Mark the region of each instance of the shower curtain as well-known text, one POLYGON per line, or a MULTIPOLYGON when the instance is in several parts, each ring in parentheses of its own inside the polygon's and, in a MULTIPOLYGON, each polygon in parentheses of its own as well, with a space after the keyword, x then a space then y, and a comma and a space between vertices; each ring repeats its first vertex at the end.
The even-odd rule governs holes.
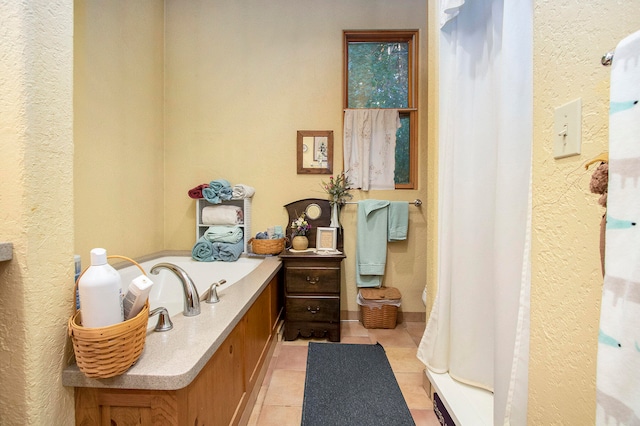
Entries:
POLYGON ((528 374, 532 115, 532 32, 533 6, 531 0, 440 0, 441 13, 439 86, 440 110, 439 134, 438 291, 417 356, 435 373, 450 373, 452 378, 494 392, 494 424, 526 424, 528 374))
POLYGON ((609 174, 607 204, 605 266, 598 345, 596 388, 597 401, 596 425, 614 424, 624 426, 640 424, 640 225, 640 199, 638 179, 640 175, 640 30, 622 40, 616 47, 611 69, 609 123, 609 174))

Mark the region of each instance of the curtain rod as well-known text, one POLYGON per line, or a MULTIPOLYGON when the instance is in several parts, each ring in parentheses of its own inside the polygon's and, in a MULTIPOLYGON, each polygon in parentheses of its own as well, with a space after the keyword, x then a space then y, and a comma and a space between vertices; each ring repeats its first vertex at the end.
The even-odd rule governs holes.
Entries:
POLYGON ((602 56, 601 60, 601 64, 604 66, 609 66, 613 63, 612 62, 614 55, 614 50, 607 52, 606 54, 602 56))
MULTIPOLYGON (((417 199, 412 202, 409 202, 409 204, 412 204, 416 206, 416 207, 420 207, 422 205, 422 201, 419 199, 417 199)), ((359 202, 355 201, 348 201, 350 202, 345 202, 345 204, 356 204, 359 202)))

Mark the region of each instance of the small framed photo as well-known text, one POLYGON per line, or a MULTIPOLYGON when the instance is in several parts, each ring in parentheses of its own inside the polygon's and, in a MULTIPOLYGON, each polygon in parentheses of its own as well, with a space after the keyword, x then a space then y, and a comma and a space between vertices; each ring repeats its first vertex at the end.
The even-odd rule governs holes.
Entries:
POLYGON ((325 136, 315 136, 314 139, 314 161, 319 162, 323 162, 327 161, 328 150, 327 145, 328 138, 325 136))
POLYGON ((337 228, 331 227, 317 227, 316 230, 316 250, 321 251, 336 251, 337 243, 337 228))

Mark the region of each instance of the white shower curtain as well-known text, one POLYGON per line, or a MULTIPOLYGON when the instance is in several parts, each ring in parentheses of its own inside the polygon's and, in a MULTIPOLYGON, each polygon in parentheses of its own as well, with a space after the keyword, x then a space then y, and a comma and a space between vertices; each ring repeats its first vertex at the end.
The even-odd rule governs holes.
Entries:
POLYGON ((450 374, 453 379, 494 391, 494 424, 526 425, 529 337, 530 228, 532 117, 532 32, 533 6, 531 0, 441 0, 440 65, 439 179, 438 292, 417 356, 434 372, 450 374))
POLYGON ((606 228, 605 272, 601 307, 596 384, 597 405, 596 414, 596 425, 640 425, 640 230, 638 224, 640 217, 640 185, 638 181, 640 170, 640 30, 624 38, 617 46, 611 68, 609 123, 609 163, 606 228))

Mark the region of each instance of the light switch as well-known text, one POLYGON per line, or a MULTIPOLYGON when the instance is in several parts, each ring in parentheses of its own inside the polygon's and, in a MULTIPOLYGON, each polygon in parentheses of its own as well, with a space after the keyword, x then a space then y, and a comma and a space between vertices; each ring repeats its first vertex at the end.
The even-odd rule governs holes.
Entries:
POLYGON ((553 131, 554 149, 554 159, 562 158, 574 155, 579 155, 581 151, 581 98, 577 99, 555 109, 554 116, 554 127, 553 131))

